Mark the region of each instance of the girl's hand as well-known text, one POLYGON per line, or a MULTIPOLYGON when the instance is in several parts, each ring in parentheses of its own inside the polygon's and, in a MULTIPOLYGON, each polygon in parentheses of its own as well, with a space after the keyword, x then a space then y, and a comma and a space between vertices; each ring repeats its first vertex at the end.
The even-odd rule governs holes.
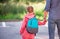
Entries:
POLYGON ((44 21, 44 26, 46 24, 47 20, 45 18, 44 21))
POLYGON ((20 30, 20 35, 22 35, 22 32, 20 30))

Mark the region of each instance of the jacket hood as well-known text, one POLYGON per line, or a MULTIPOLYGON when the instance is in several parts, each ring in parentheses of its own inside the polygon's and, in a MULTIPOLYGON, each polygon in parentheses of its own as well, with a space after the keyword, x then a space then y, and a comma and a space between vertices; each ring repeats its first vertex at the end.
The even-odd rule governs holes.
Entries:
POLYGON ((27 13, 25 17, 29 18, 29 19, 34 17, 35 16, 33 12, 31 13, 27 13))

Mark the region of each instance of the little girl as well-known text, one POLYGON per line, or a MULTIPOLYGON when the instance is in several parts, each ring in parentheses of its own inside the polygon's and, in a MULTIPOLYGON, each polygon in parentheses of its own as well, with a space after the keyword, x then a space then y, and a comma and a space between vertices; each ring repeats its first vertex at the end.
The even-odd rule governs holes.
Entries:
MULTIPOLYGON (((27 9, 28 12, 23 20, 21 30, 20 28, 20 33, 22 37, 22 39, 34 39, 35 35, 35 34, 28 33, 26 29, 27 21, 31 18, 33 18, 35 15, 33 9, 32 5, 31 7, 30 5, 27 9), (29 18, 29 19, 28 19, 28 18, 29 18)), ((38 25, 44 25, 46 22, 46 20, 42 21, 44 22, 40 22, 39 20, 38 25)))

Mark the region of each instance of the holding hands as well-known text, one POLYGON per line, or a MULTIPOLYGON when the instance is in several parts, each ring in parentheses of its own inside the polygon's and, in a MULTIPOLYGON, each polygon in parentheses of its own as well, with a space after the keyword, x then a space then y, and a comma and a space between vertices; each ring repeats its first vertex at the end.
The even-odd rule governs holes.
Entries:
POLYGON ((47 19, 46 19, 48 12, 47 11, 44 11, 44 21, 46 25, 47 19))

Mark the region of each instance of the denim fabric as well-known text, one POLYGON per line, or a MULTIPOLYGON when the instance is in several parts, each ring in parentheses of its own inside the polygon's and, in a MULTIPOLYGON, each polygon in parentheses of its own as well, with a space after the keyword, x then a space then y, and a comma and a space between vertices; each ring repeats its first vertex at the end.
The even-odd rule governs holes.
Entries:
POLYGON ((57 20, 53 19, 49 19, 48 21, 48 25, 49 35, 49 39, 54 39, 55 33, 55 27, 57 26, 58 33, 59 39, 60 39, 60 19, 55 19, 57 20))

